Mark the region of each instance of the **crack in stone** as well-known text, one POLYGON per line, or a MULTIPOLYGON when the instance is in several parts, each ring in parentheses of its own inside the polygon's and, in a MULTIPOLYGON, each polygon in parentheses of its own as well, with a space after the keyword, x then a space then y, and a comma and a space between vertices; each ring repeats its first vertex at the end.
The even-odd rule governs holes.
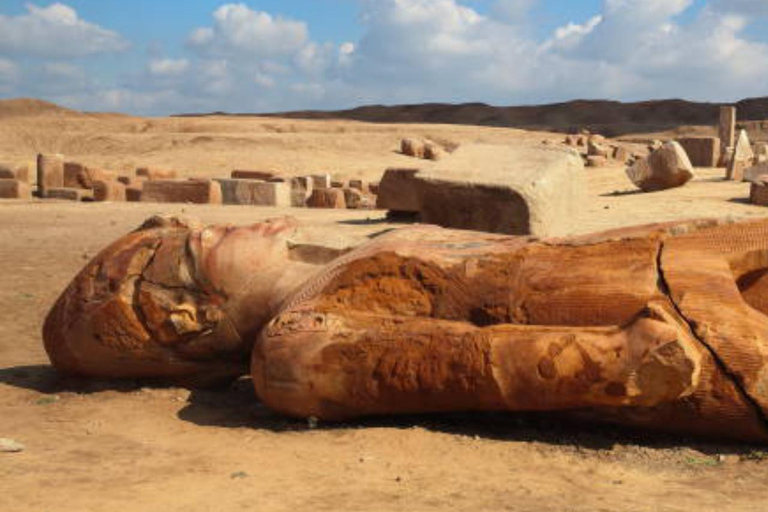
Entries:
POLYGON ((658 279, 659 289, 667 299, 687 328, 690 335, 708 351, 712 357, 716 366, 731 382, 738 393, 750 407, 763 428, 768 432, 768 417, 759 404, 744 388, 737 375, 730 370, 727 364, 710 344, 696 334, 694 326, 691 322, 685 315, 674 299, 669 285, 666 279, 662 262, 665 246, 663 240, 659 242, 656 259, 656 268, 658 279))

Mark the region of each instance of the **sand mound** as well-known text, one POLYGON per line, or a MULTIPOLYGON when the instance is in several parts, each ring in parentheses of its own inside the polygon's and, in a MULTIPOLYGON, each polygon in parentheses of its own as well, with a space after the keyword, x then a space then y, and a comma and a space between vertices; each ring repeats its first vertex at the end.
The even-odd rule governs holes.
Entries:
POLYGON ((78 114, 79 112, 62 107, 53 103, 41 100, 29 98, 15 98, 17 99, 0 100, 0 118, 27 116, 66 114, 78 114))

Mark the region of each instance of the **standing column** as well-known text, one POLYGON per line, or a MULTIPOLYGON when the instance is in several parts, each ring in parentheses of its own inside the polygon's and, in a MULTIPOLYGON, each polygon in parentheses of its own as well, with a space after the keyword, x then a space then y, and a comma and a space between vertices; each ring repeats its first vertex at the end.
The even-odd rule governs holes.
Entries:
POLYGON ((735 144, 735 137, 737 110, 735 106, 721 106, 720 111, 720 116, 719 135, 721 142, 721 149, 722 153, 721 160, 721 165, 728 165, 729 155, 732 154, 735 144))

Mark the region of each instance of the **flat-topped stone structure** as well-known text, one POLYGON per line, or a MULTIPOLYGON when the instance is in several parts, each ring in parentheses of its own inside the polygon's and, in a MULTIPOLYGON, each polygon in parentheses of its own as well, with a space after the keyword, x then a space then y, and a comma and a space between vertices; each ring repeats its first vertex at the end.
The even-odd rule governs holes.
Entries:
POLYGON ((462 146, 449 157, 434 164, 428 164, 418 169, 391 169, 386 172, 379 188, 378 207, 397 213, 414 212, 421 222, 453 228, 512 234, 543 236, 560 236, 570 233, 576 226, 581 208, 585 201, 585 180, 583 163, 577 152, 563 147, 536 146, 523 143, 512 145, 471 144, 462 146))

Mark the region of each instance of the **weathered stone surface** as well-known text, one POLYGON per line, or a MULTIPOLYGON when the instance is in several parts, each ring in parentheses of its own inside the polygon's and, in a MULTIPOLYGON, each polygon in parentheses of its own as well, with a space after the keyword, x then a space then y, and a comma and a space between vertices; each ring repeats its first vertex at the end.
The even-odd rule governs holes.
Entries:
POLYGON ((436 224, 447 227, 513 234, 532 234, 543 236, 566 234, 572 229, 585 200, 583 165, 578 155, 568 148, 535 146, 519 143, 515 145, 497 145, 477 144, 463 145, 441 164, 427 169, 391 169, 386 171, 379 188, 378 207, 393 212, 417 212, 422 222, 436 224))
POLYGON ((29 169, 27 165, 12 165, 0 164, 0 179, 11 179, 26 182, 24 183, 29 183, 29 169))
POLYGON ((6 438, 0 438, 0 453, 18 453, 24 451, 25 447, 24 445, 12 439, 6 438))
POLYGON ((423 150, 424 159, 434 161, 441 160, 445 156, 445 152, 443 148, 436 143, 429 141, 424 144, 424 152, 423 150))
POLYGON ((96 180, 93 184, 93 189, 94 201, 99 202, 124 202, 127 200, 126 195, 126 186, 117 181, 96 180))
POLYGON ((341 209, 345 209, 346 207, 344 190, 336 188, 314 188, 311 195, 306 202, 306 206, 312 208, 341 209))
POLYGON ((312 180, 313 188, 331 188, 332 179, 329 174, 315 174, 310 177, 312 180))
POLYGON ((721 147, 721 151, 725 152, 726 149, 734 147, 736 142, 736 129, 737 111, 735 106, 721 106, 720 111, 719 136, 721 147))
POLYGON ((686 152, 693 166, 698 167, 716 167, 721 157, 720 139, 713 137, 689 137, 676 140, 683 148, 686 152))
POLYGON ((64 188, 74 188, 93 189, 95 181, 112 181, 118 178, 117 173, 93 167, 86 166, 76 162, 65 162, 63 170, 64 176, 64 188))
POLYGON ((627 162, 631 157, 630 151, 623 146, 620 145, 613 148, 612 154, 612 158, 623 164, 627 162))
POLYGON ((763 162, 754 165, 748 168, 744 172, 744 181, 754 182, 759 178, 764 175, 768 175, 768 162, 763 162))
POLYGON ((266 182, 247 179, 218 179, 217 181, 221 186, 223 204, 234 205, 251 205, 264 206, 287 207, 291 207, 291 190, 289 184, 278 182, 266 182))
POLYGON ((47 198, 51 199, 55 199, 73 201, 94 200, 94 195, 92 190, 81 188, 76 188, 64 187, 62 188, 51 188, 47 190, 47 198))
POLYGON ((310 177, 295 177, 290 179, 291 195, 291 206, 296 207, 305 207, 307 199, 310 197, 314 188, 314 180, 310 177))
POLYGON ((368 192, 364 192, 355 188, 345 188, 344 191, 345 204, 348 209, 373 209, 376 204, 376 199, 374 195, 368 192))
POLYGON ((349 187, 355 189, 359 190, 363 192, 370 192, 369 184, 363 180, 357 179, 350 179, 349 182, 349 187))
POLYGON ((750 203, 753 204, 763 206, 768 206, 768 175, 759 175, 752 179, 750 191, 750 203))
POLYGON ((295 221, 284 219, 243 227, 221 226, 205 227, 196 222, 175 218, 152 218, 138 230, 122 238, 104 250, 81 271, 60 297, 46 318, 43 330, 45 347, 53 365, 66 375, 114 378, 163 378, 189 385, 203 385, 234 379, 247 372, 250 350, 260 330, 274 316, 281 301, 318 267, 292 253, 290 241, 296 230, 295 221))
POLYGON ((754 155, 749 138, 747 134, 746 130, 740 130, 733 154, 730 159, 727 169, 726 179, 736 181, 743 181, 745 170, 752 166, 754 155))
POLYGON ((611 152, 610 148, 601 141, 594 139, 590 139, 588 146, 588 156, 598 156, 606 158, 610 156, 611 152))
POLYGON ((203 179, 192 179, 188 180, 148 180, 144 184, 141 196, 141 202, 174 203, 215 204, 222 204, 222 194, 221 185, 215 181, 203 179))
POLYGON ((173 170, 162 169, 151 167, 141 167, 136 169, 136 174, 138 177, 153 181, 156 180, 173 180, 177 178, 177 173, 173 170))
POLYGON ((595 168, 604 167, 608 165, 608 161, 607 157, 597 155, 587 156, 586 166, 588 167, 595 168))
POLYGON ((47 188, 62 188, 64 185, 64 161, 62 155, 47 155, 39 154, 37 158, 37 189, 39 197, 45 198, 47 188))
POLYGON ((31 188, 29 184, 25 182, 13 179, 0 179, 0 199, 31 199, 31 188))
POLYGON ((768 409, 768 392, 762 382, 768 366, 766 343, 768 286, 760 281, 766 261, 754 253, 768 253, 768 221, 722 226, 709 222, 648 226, 571 239, 541 241, 442 231, 425 227, 401 230, 378 238, 315 275, 268 326, 253 351, 252 378, 261 402, 283 414, 334 421, 361 416, 479 410, 590 410, 577 416, 671 432, 766 442, 768 434, 763 418, 768 409))
POLYGON ((408 156, 423 159, 425 156, 425 146, 424 141, 410 138, 406 138, 401 140, 401 154, 408 156))
POLYGON ((231 174, 231 179, 242 179, 267 181, 269 180, 278 177, 278 173, 270 171, 241 170, 234 170, 231 174))
POLYGON ((646 158, 636 161, 627 171, 627 175, 636 186, 646 192, 658 191, 681 186, 691 180, 694 176, 693 166, 683 148, 676 142, 672 141, 665 144, 646 158))
POLYGON ((131 202, 140 202, 142 197, 143 187, 130 186, 126 186, 125 192, 126 196, 126 201, 131 202))
POLYGON ((331 188, 337 188, 341 189, 346 187, 346 183, 344 181, 340 180, 332 180, 331 184, 331 188))

